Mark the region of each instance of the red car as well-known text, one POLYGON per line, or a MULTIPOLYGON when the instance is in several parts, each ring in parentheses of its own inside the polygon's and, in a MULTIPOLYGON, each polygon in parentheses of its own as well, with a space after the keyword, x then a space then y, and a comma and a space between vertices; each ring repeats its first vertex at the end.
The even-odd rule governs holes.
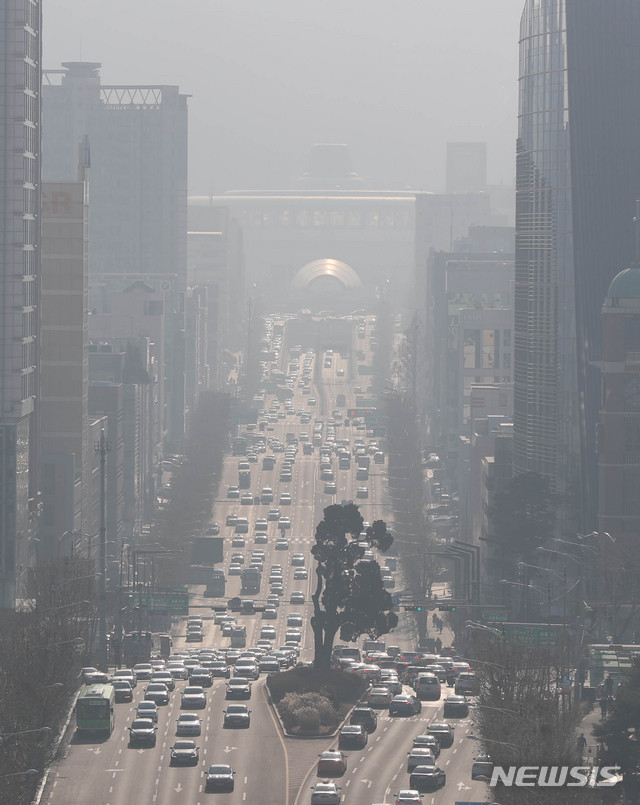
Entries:
POLYGON ((319 757, 317 769, 317 776, 322 777, 341 776, 346 772, 347 766, 347 758, 343 753, 337 750, 330 750, 322 753, 319 757))

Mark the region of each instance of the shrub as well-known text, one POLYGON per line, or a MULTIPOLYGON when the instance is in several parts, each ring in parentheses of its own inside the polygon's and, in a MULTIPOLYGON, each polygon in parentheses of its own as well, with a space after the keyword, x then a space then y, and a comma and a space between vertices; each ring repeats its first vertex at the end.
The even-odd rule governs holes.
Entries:
POLYGON ((313 708, 305 707, 296 711, 294 716, 299 733, 306 734, 313 734, 319 732, 321 725, 321 720, 319 715, 313 708))
POLYGON ((332 670, 327 671, 304 667, 268 676, 267 681, 268 688, 287 731, 299 734, 325 734, 333 732, 351 707, 361 696, 367 685, 359 675, 347 672, 332 670))

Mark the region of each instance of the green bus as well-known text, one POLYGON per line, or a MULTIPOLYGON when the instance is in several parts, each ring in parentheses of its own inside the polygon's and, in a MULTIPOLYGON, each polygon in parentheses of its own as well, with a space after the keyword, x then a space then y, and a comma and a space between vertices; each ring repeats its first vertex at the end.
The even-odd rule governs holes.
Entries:
POLYGON ((81 734, 104 733, 109 736, 114 728, 115 700, 114 686, 107 684, 93 684, 82 686, 76 704, 76 721, 77 729, 81 734))

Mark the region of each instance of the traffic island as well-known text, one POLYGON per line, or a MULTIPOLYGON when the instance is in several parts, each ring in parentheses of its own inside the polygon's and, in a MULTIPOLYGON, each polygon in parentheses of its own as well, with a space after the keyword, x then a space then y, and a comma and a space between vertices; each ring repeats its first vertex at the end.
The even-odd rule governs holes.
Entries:
POLYGON ((353 672, 332 669, 324 670, 307 667, 299 667, 288 671, 271 674, 267 677, 266 683, 271 700, 282 724, 286 735, 293 737, 314 737, 329 736, 335 733, 349 711, 362 696, 367 687, 365 680, 353 672))

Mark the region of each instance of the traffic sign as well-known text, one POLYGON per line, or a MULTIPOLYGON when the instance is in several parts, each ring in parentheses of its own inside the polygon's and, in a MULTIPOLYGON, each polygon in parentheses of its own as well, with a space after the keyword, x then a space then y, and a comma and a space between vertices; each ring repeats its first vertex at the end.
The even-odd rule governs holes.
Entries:
POLYGON ((398 606, 400 602, 400 598, 396 595, 392 595, 391 597, 392 605, 394 606, 398 606))
POLYGON ((489 622, 503 622, 507 621, 509 617, 509 613, 505 611, 486 611, 482 613, 482 619, 489 622))
POLYGON ((514 645, 528 646, 537 645, 547 645, 551 647, 555 647, 561 644, 563 625, 522 624, 506 623, 502 625, 504 637, 508 643, 514 645))
POLYGON ((151 593, 135 593, 130 595, 130 604, 131 608, 136 608, 152 611, 170 611, 180 614, 188 614, 189 606, 189 597, 188 593, 180 592, 155 592, 151 593))

